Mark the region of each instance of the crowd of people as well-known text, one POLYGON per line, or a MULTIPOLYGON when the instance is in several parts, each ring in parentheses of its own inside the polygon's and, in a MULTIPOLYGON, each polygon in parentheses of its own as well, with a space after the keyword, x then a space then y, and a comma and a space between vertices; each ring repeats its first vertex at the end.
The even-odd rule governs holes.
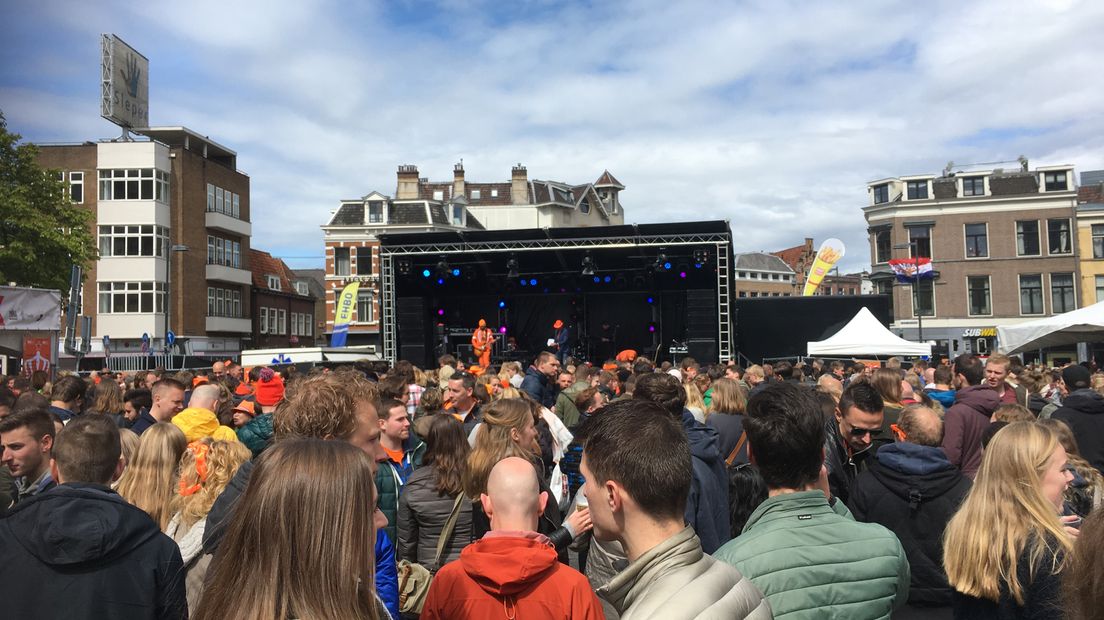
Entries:
POLYGON ((1104 605, 1104 511, 1104 376, 1088 364, 1042 369, 1005 355, 877 364, 814 360, 757 365, 656 363, 643 357, 619 356, 596 367, 543 351, 525 368, 517 363, 462 365, 446 354, 433 369, 365 362, 332 368, 243 367, 228 360, 199 371, 110 373, 14 376, 0 382, 0 610, 12 618, 386 619, 527 618, 1093 618, 1104 605))

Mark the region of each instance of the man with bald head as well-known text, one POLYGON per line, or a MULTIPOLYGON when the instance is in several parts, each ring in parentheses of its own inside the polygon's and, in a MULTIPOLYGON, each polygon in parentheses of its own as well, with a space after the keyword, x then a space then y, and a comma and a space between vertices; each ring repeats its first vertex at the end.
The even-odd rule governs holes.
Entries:
POLYGON ((598 619, 604 617, 601 606, 585 576, 558 561, 555 549, 545 536, 536 532, 538 521, 549 499, 547 492, 541 492, 535 470, 529 461, 514 456, 498 462, 492 469, 487 480, 487 492, 479 496, 482 507, 490 521, 491 530, 480 539, 463 550, 458 561, 447 564, 437 572, 429 591, 421 615, 422 619, 505 617, 553 619, 598 619))
POLYGON ((942 568, 943 553, 942 538, 946 525, 957 510, 971 486, 970 480, 948 460, 941 447, 943 436, 943 421, 937 413, 923 405, 915 404, 904 407, 897 424, 892 426, 897 442, 884 446, 878 451, 873 464, 856 479, 848 504, 856 520, 881 524, 896 534, 905 550, 912 571, 908 605, 930 616, 936 607, 949 608, 952 592, 942 568))

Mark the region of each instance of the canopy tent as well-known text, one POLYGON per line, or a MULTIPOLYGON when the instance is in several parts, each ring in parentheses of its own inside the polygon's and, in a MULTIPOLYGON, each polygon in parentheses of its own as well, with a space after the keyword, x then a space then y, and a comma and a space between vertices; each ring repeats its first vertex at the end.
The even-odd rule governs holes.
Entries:
POLYGON ((1084 308, 1024 323, 997 327, 999 349, 1006 354, 1049 347, 1073 344, 1080 342, 1096 342, 1104 340, 1104 302, 1100 302, 1084 308))
POLYGON ((862 355, 885 356, 899 355, 906 356, 931 356, 931 345, 912 342, 901 338, 889 331, 865 306, 848 323, 835 334, 825 340, 807 343, 808 356, 843 356, 862 355))

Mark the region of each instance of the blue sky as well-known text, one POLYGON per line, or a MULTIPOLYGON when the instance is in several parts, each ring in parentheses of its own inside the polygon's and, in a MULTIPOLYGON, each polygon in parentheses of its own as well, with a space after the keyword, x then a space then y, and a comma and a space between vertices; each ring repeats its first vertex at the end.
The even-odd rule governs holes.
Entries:
POLYGON ((870 263, 863 217, 867 181, 890 176, 939 172, 949 160, 961 164, 1029 158, 1032 166, 1071 163, 1080 171, 1104 168, 1104 92, 1097 79, 1104 61, 1104 3, 1085 0, 881 2, 479 2, 343 2, 324 0, 163 3, 8 0, 9 25, 0 46, 0 104, 10 129, 38 143, 113 138, 119 130, 99 116, 99 33, 116 33, 150 59, 151 125, 184 125, 239 152, 239 167, 250 175, 255 246, 286 258, 293 267, 321 266, 322 225, 340 200, 378 191, 393 195, 398 164, 417 163, 422 176, 445 181, 461 157, 471 181, 505 181, 514 163, 526 164, 530 177, 579 183, 595 180, 607 167, 627 188, 622 197, 629 222, 727 218, 734 226, 736 250, 775 250, 835 235, 848 245, 843 268, 857 271, 870 263))

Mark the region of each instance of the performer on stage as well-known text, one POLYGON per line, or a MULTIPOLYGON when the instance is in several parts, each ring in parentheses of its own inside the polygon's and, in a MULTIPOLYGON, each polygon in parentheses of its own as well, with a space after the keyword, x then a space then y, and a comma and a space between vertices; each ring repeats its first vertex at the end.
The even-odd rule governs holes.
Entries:
POLYGON ((557 319, 553 325, 555 332, 552 345, 553 349, 562 366, 566 365, 566 358, 568 355, 569 330, 562 320, 557 319))
POLYGON ((491 355, 491 348, 495 340, 493 330, 487 327, 485 319, 480 319, 477 328, 472 335, 471 342, 473 348, 473 352, 478 359, 479 366, 485 370, 490 365, 491 355))

